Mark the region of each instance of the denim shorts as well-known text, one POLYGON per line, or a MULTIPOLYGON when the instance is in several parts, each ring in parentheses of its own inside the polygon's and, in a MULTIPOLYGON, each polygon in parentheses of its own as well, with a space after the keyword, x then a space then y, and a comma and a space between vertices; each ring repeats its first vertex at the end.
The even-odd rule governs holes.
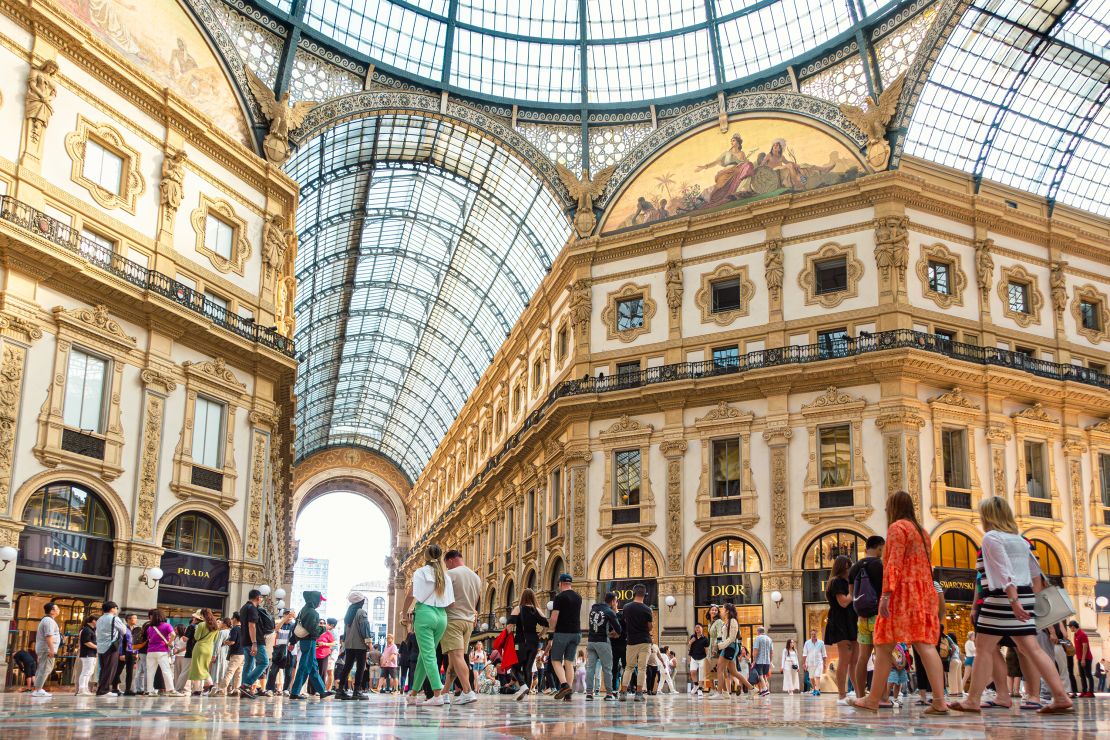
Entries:
POLYGON ((754 670, 761 676, 766 677, 770 672, 771 664, 760 664, 758 663, 754 665, 754 670))
POLYGON ((575 661, 577 649, 580 643, 581 635, 577 633, 554 633, 551 643, 551 651, 550 658, 553 662, 561 660, 571 662, 575 661))

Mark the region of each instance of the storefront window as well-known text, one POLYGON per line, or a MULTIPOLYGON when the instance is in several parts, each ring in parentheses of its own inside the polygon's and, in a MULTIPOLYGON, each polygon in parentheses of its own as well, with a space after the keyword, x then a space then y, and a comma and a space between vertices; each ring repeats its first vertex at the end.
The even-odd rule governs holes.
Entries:
POLYGON ((945 592, 946 615, 945 630, 957 636, 958 643, 962 645, 971 629, 971 607, 975 596, 977 544, 964 534, 959 532, 945 532, 935 539, 932 548, 932 563, 934 567, 934 577, 941 585, 945 592))
POLYGON ((227 558, 226 540, 220 527, 208 517, 199 513, 188 513, 178 517, 170 524, 163 538, 162 546, 166 548, 216 558, 227 558))
POLYGON ((744 644, 750 648, 755 628, 763 624, 762 589, 762 561, 758 552, 752 545, 738 538, 722 538, 710 544, 699 554, 695 568, 695 619, 705 625, 709 607, 714 604, 721 605, 730 602, 736 606, 740 625, 740 636, 744 644))
POLYGON ((227 539, 223 529, 209 516, 198 512, 188 512, 180 515, 171 522, 163 536, 162 545, 165 549, 160 565, 165 575, 159 585, 158 602, 170 621, 187 623, 189 615, 197 608, 207 607, 220 614, 224 608, 228 591, 229 571, 227 539))
POLYGON ((598 596, 599 600, 609 591, 617 594, 618 609, 633 598, 632 590, 636 584, 643 584, 647 590, 645 601, 649 606, 656 607, 658 603, 658 589, 657 585, 658 569, 656 561, 650 552, 641 546, 630 544, 616 547, 602 560, 598 573, 598 596))
POLYGON ((807 549, 803 559, 803 600, 805 607, 806 635, 810 629, 817 629, 819 634, 823 635, 828 612, 828 604, 825 592, 829 575, 834 561, 841 555, 847 556, 853 563, 865 556, 866 537, 849 530, 836 530, 824 534, 813 541, 807 549))
POLYGON ((1031 541, 1043 572, 1053 584, 1063 586, 1063 572, 1061 562, 1058 555, 1054 549, 1044 541, 1037 539, 1032 539, 1031 541))

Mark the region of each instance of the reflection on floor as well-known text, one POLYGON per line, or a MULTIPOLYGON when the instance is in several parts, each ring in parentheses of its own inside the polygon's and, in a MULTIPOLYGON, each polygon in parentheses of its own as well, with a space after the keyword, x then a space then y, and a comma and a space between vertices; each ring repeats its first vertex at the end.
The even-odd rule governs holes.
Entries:
POLYGON ((991 710, 981 717, 964 715, 933 717, 923 715, 920 707, 908 707, 876 715, 835 705, 835 696, 777 696, 764 700, 709 701, 670 695, 651 697, 644 703, 586 702, 580 694, 567 704, 542 696, 516 703, 509 697, 482 696, 477 703, 459 707, 411 708, 394 698, 373 696, 365 702, 272 699, 246 700, 223 698, 100 698, 59 695, 51 699, 34 699, 26 694, 0 694, 0 735, 7 740, 24 737, 49 738, 88 737, 105 738, 216 737, 322 737, 334 735, 399 738, 470 737, 493 738, 781 738, 1003 738, 1007 740, 1053 740, 1110 737, 1110 696, 1078 701, 1075 714, 1043 717, 1018 710, 991 710))

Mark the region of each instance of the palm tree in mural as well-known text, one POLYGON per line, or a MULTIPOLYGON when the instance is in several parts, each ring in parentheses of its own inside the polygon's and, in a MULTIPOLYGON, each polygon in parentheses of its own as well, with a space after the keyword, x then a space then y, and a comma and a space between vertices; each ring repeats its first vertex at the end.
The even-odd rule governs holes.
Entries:
POLYGON ((673 198, 670 187, 675 184, 673 173, 668 172, 655 177, 658 184, 658 190, 666 192, 668 199, 673 200, 673 198))

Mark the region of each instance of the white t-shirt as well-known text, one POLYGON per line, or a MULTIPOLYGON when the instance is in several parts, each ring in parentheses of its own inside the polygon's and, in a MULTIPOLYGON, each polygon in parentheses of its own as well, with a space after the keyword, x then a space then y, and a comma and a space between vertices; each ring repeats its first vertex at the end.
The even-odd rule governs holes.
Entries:
POLYGON ((968 639, 965 643, 964 650, 965 648, 965 656, 968 657, 974 658, 976 654, 976 645, 972 639, 968 639))
POLYGON ((415 571, 413 577, 413 592, 415 600, 426 605, 445 608, 453 603, 455 599, 451 579, 445 578, 444 591, 438 596, 435 591, 435 574, 431 565, 424 565, 415 571))
POLYGON ((822 640, 819 639, 815 641, 811 639, 806 641, 803 646, 803 655, 807 665, 814 665, 824 662, 825 652, 825 646, 822 640))

